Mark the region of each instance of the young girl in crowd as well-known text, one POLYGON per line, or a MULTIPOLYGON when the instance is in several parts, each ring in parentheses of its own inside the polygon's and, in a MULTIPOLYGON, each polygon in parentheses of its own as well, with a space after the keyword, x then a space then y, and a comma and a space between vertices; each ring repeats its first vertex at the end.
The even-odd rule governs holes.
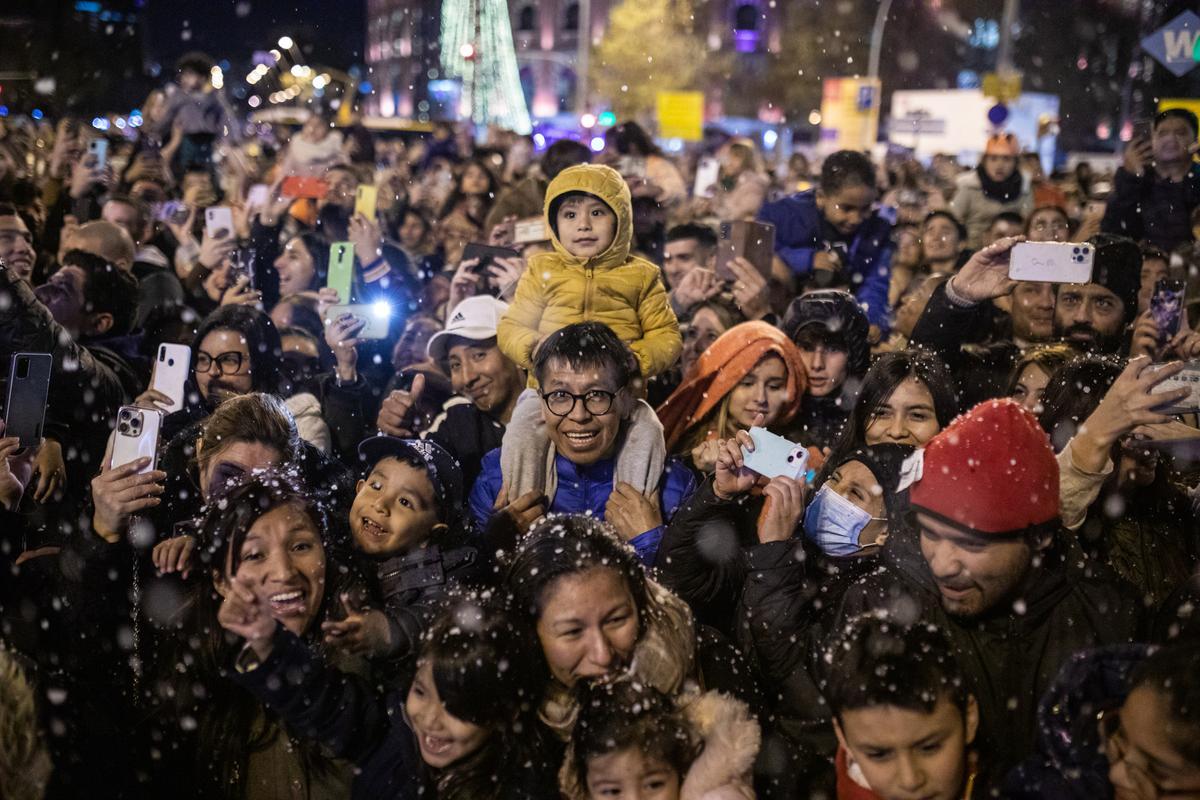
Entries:
POLYGON ((936 356, 920 349, 880 355, 864 377, 857 402, 845 428, 837 449, 887 443, 920 446, 933 437, 960 412, 953 382, 946 365, 936 356))
POLYGON ((755 795, 749 776, 761 739, 759 727, 744 704, 717 692, 689 695, 674 701, 651 687, 628 680, 594 686, 585 696, 562 769, 562 788, 568 800, 602 800, 606 798, 652 798, 656 800, 753 800, 755 795))
POLYGON ((407 689, 395 685, 382 697, 361 681, 327 666, 290 630, 276 624, 263 603, 241 588, 227 597, 221 611, 221 626, 245 641, 230 678, 288 723, 289 728, 356 766, 352 798, 437 798, 441 800, 522 800, 557 797, 556 763, 562 748, 550 743, 535 715, 537 693, 543 672, 526 628, 515 622, 497 598, 486 595, 461 595, 449 600, 421 640, 415 677, 407 689))

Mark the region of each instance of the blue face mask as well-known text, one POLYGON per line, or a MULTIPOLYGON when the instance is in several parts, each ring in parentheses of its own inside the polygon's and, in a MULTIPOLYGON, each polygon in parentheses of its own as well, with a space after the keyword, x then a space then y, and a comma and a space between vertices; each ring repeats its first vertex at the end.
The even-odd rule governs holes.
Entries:
POLYGON ((864 528, 873 520, 882 519, 873 517, 867 512, 832 490, 828 485, 823 485, 806 509, 804 521, 805 535, 827 555, 835 557, 850 556, 860 551, 859 537, 864 528))

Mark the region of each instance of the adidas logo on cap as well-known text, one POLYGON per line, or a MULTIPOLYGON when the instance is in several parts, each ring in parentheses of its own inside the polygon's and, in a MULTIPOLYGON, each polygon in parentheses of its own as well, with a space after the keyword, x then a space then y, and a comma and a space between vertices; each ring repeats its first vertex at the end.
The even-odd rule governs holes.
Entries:
POLYGON ((452 319, 450 320, 450 324, 452 324, 460 322, 465 321, 466 317, 461 311, 453 315, 452 319))

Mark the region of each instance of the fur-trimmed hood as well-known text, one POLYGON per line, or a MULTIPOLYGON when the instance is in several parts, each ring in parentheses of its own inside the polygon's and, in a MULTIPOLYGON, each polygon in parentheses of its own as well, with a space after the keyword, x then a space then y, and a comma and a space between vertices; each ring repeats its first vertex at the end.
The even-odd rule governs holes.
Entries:
MULTIPOLYGON (((684 777, 679 800, 755 800, 751 774, 761 741, 760 727, 743 702, 715 691, 700 693, 694 691, 682 693, 675 700, 682 711, 693 739, 703 747, 684 777)), ((573 747, 569 744, 560 773, 560 785, 564 796, 570 800, 587 800, 587 789, 574 768, 575 759, 573 747)))

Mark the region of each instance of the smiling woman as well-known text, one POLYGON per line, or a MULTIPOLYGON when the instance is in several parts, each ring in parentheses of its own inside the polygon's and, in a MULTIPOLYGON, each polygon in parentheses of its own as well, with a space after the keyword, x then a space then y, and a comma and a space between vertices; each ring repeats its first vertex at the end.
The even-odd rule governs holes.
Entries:
POLYGON ((253 796, 286 775, 289 785, 302 786, 312 796, 349 791, 350 769, 320 754, 315 746, 294 747, 276 717, 250 696, 228 682, 225 673, 241 648, 222 629, 230 603, 240 599, 261 610, 271 629, 278 625, 316 649, 320 644, 320 623, 329 616, 341 591, 350 589, 353 579, 339 556, 344 538, 319 506, 307 498, 312 494, 282 473, 261 473, 228 492, 223 504, 211 506, 199 525, 201 561, 210 567, 209 579, 194 582, 178 637, 164 650, 172 656, 162 660, 158 721, 177 741, 181 730, 194 729, 195 734, 177 756, 191 761, 182 765, 211 796, 253 796))

